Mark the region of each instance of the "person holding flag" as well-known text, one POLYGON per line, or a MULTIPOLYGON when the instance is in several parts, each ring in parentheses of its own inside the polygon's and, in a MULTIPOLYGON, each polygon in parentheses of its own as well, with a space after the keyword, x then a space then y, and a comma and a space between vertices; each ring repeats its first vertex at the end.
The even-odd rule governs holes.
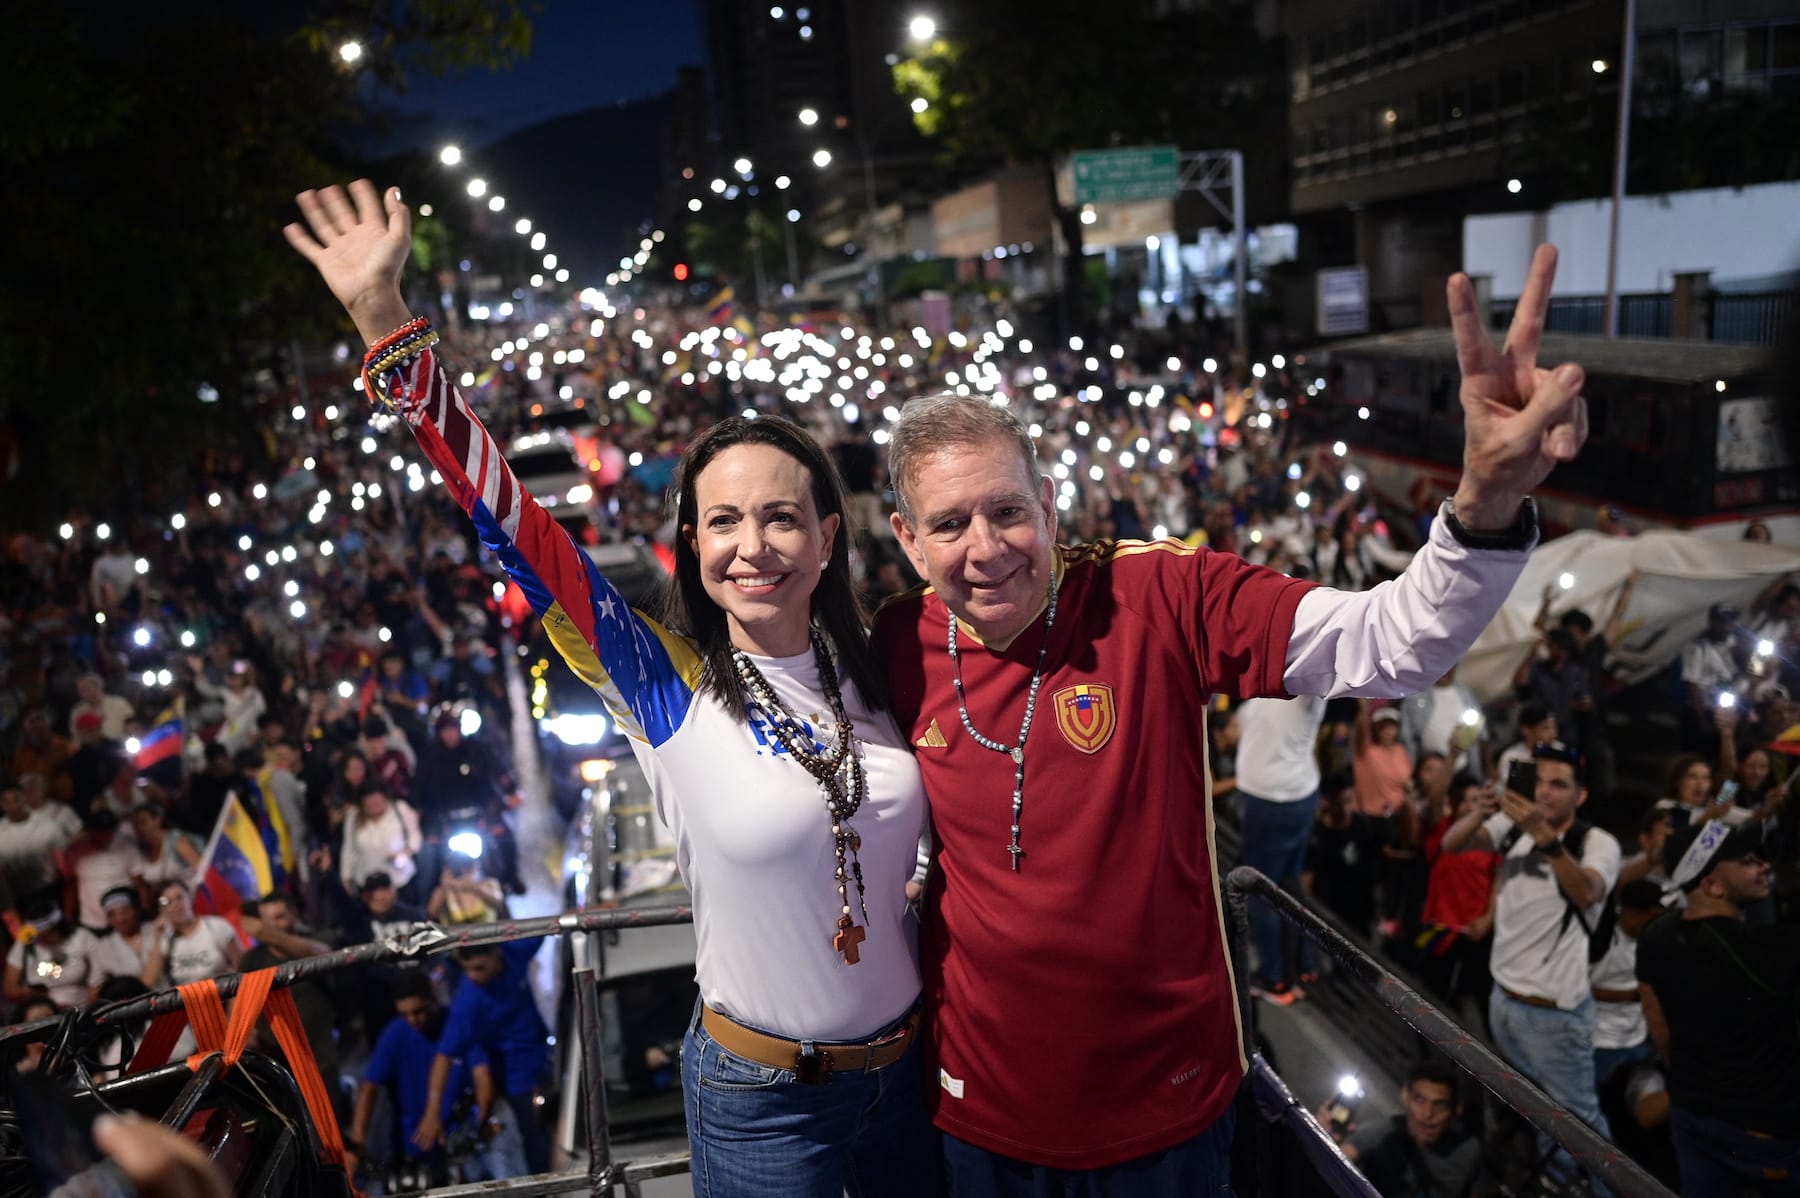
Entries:
MULTIPOLYGON (((277 874, 265 835, 234 793, 228 795, 190 883, 175 882, 185 894, 193 897, 195 911, 218 916, 238 934, 240 948, 248 945, 241 926, 241 913, 246 903, 254 904, 277 889, 277 874)), ((146 984, 155 984, 146 976, 146 984)))

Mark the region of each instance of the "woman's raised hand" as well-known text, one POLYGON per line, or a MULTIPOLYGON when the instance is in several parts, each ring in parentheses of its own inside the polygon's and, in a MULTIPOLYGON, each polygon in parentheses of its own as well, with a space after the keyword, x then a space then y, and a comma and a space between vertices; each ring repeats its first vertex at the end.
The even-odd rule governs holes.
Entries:
POLYGON ((352 183, 348 190, 335 186, 301 192, 295 199, 306 222, 286 225, 283 231, 289 243, 317 269, 330 290, 350 315, 369 344, 410 319, 399 289, 399 276, 411 247, 410 214, 395 187, 378 196, 373 184, 363 178, 352 183))

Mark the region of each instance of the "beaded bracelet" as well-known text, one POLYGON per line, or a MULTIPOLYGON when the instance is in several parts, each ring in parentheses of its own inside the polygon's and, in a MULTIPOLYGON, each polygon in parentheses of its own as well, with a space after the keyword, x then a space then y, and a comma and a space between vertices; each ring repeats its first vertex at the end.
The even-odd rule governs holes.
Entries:
POLYGON ((427 327, 421 334, 407 338, 401 343, 387 348, 378 360, 365 359, 362 375, 364 389, 371 401, 391 410, 397 406, 384 389, 378 389, 377 380, 384 380, 390 371, 438 343, 440 339, 436 331, 427 327))
POLYGON ((390 346, 404 337, 421 332, 429 327, 429 320, 424 317, 415 317, 392 332, 371 343, 364 359, 375 355, 381 350, 390 346))
POLYGON ((401 363, 416 357, 426 349, 440 342, 436 331, 428 331, 424 334, 408 340, 390 349, 381 359, 371 366, 371 371, 377 375, 385 373, 401 363))
POLYGON ((369 354, 364 360, 371 370, 384 369, 383 364, 389 364, 416 352, 424 344, 437 342, 437 334, 428 328, 426 330, 409 335, 383 348, 380 352, 369 354))

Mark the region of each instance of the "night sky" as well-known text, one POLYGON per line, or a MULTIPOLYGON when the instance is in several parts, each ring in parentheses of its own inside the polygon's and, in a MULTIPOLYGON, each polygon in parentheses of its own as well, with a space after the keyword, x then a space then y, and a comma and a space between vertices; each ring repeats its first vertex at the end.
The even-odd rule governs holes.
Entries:
POLYGON ((563 114, 651 96, 671 88, 679 65, 704 65, 705 47, 700 0, 544 0, 534 15, 531 58, 504 72, 477 71, 422 81, 389 103, 395 117, 386 149, 429 148, 449 140, 477 148, 514 131, 563 114))

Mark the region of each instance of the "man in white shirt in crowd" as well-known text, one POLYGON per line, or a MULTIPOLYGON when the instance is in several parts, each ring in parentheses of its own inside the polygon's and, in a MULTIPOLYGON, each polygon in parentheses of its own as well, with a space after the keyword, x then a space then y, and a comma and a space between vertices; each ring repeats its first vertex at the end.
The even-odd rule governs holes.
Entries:
POLYGON ((1747 647, 1737 625, 1738 610, 1730 604, 1718 603, 1709 608, 1706 629, 1682 650, 1681 678, 1685 688, 1687 701, 1681 709, 1684 748, 1710 755, 1716 747, 1717 737, 1714 721, 1720 692, 1733 686, 1743 672, 1747 657, 1747 647))
POLYGON ((79 677, 76 684, 78 700, 71 708, 68 727, 71 737, 76 736, 76 721, 83 714, 91 712, 101 717, 101 735, 107 740, 122 741, 126 734, 126 724, 135 714, 130 702, 119 696, 105 693, 103 680, 99 674, 90 672, 79 677))
POLYGON ((1556 742, 1558 729, 1555 715, 1543 704, 1527 703, 1521 706, 1517 729, 1519 738, 1501 750, 1497 757, 1493 776, 1504 781, 1513 763, 1533 760, 1535 748, 1540 744, 1556 742))
MULTIPOLYGON (((1589 977, 1589 936, 1618 872, 1622 850, 1614 836, 1575 818, 1587 795, 1579 758, 1560 742, 1537 745, 1535 795, 1528 797, 1506 790, 1498 800, 1491 798, 1447 829, 1443 851, 1493 850, 1503 854, 1490 965, 1494 983, 1489 1010, 1493 1038, 1502 1055, 1561 1104, 1606 1137, 1611 1130, 1599 1107, 1593 1067, 1596 1007, 1589 977)), ((1552 1173, 1570 1174, 1574 1163, 1560 1151, 1550 1165, 1552 1173)), ((1549 1149, 1548 1137, 1540 1137, 1540 1148, 1549 1149)))
POLYGON ((1401 736, 1413 761, 1418 762, 1427 751, 1445 754, 1452 775, 1466 772, 1479 777, 1485 775, 1484 743, 1484 720, 1478 700, 1470 688, 1456 681, 1454 666, 1428 690, 1405 698, 1400 702, 1401 736))
POLYGON ((71 841, 82 831, 82 819, 72 806, 51 796, 44 775, 33 772, 20 774, 17 780, 18 786, 26 805, 33 815, 48 820, 64 830, 67 840, 71 841))
MULTIPOLYGON (((1318 696, 1301 696, 1286 700, 1262 698, 1246 700, 1237 707, 1239 730, 1237 789, 1242 798, 1241 861, 1296 895, 1318 804, 1321 778, 1315 745, 1326 701, 1318 696)), ((1252 901, 1249 908, 1250 930, 1257 961, 1251 984, 1252 995, 1285 1007, 1305 995, 1301 985, 1314 971, 1311 946, 1304 938, 1299 938, 1297 972, 1290 969, 1284 946, 1284 921, 1263 902, 1252 901)))
POLYGON ((47 893, 55 898, 57 882, 55 855, 70 843, 71 836, 65 827, 47 814, 29 809, 21 788, 9 787, 0 791, 0 873, 20 906, 26 906, 31 898, 47 893))

